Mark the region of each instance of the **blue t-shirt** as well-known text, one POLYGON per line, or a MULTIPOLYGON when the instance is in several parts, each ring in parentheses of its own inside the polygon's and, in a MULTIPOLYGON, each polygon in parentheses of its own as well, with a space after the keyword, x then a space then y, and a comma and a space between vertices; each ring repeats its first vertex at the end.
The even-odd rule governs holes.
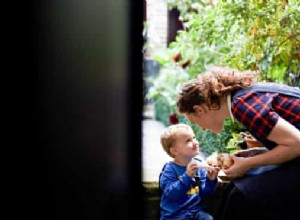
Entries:
POLYGON ((193 219, 197 212, 203 209, 201 205, 202 198, 207 195, 212 194, 217 184, 217 177, 215 181, 209 180, 206 175, 206 170, 202 169, 198 169, 195 175, 197 177, 189 177, 186 173, 186 166, 180 166, 173 162, 166 163, 166 165, 160 177, 160 187, 162 191, 160 206, 161 210, 160 220, 184 220, 193 219))

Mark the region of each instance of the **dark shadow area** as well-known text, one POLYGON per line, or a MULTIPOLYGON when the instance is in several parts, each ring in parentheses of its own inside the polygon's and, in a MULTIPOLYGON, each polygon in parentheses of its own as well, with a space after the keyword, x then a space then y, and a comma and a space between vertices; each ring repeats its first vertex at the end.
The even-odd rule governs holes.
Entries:
POLYGON ((95 219, 141 219, 139 210, 143 210, 141 174, 141 129, 143 101, 142 55, 143 1, 138 1, 103 0, 70 1, 50 0, 52 1, 33 1, 27 4, 18 18, 18 31, 26 33, 22 39, 25 46, 19 48, 23 55, 21 61, 13 60, 20 74, 21 86, 14 90, 19 94, 17 101, 19 122, 13 134, 23 154, 18 169, 18 174, 14 172, 17 187, 11 195, 15 211, 10 216, 21 215, 33 219, 49 219, 53 220, 80 219, 90 220, 95 219))

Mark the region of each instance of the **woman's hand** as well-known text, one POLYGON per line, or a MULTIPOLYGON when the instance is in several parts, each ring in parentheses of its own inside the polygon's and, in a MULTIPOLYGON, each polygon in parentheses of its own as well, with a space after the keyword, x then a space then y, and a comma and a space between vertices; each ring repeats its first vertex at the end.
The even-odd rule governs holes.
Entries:
POLYGON ((226 174, 228 178, 233 179, 240 177, 245 175, 250 168, 250 167, 247 166, 247 158, 237 157, 233 155, 230 155, 230 156, 234 162, 233 161, 233 165, 229 168, 227 169, 223 169, 224 173, 226 174))

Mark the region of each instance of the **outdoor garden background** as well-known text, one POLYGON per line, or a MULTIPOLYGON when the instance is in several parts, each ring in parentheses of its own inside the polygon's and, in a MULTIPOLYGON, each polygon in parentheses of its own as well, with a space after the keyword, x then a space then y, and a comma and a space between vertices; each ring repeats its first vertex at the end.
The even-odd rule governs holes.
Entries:
MULTIPOLYGON (((179 122, 190 123, 177 113, 175 105, 176 96, 183 83, 201 73, 210 66, 219 64, 243 70, 258 70, 260 74, 259 81, 276 82, 299 87, 300 83, 300 0, 220 0, 216 1, 208 0, 165 0, 169 11, 174 10, 178 11, 178 18, 182 26, 176 33, 174 40, 168 44, 166 49, 152 52, 151 58, 159 67, 157 74, 150 76, 145 76, 145 81, 148 87, 145 96, 145 102, 152 103, 154 108, 154 119, 162 122, 165 126, 179 122)), ((238 137, 238 133, 243 131, 243 127, 239 124, 228 119, 225 124, 223 131, 219 134, 214 134, 209 131, 203 131, 198 127, 191 124, 201 145, 201 151, 210 154, 214 152, 229 152, 240 147, 235 141, 238 137)), ((151 50, 151 46, 147 40, 146 36, 144 51, 151 50)), ((150 24, 145 21, 144 31, 146 34, 150 24)))

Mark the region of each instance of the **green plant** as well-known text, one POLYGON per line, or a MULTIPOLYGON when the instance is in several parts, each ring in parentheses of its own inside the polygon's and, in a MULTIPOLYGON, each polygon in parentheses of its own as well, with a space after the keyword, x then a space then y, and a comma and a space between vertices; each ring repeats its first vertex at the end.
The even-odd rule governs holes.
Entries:
MULTIPOLYGON (((165 51, 154 55, 154 59, 161 64, 161 69, 157 77, 147 79, 154 83, 146 97, 156 102, 156 108, 160 110, 160 119, 167 123, 168 117, 164 116, 176 112, 175 102, 177 93, 183 83, 201 73, 210 65, 221 64, 242 70, 250 69, 260 71, 260 81, 271 81, 300 87, 300 0, 271 0, 267 1, 261 0, 220 0, 216 1, 206 0, 166 0, 170 9, 177 8, 180 13, 180 18, 185 29, 178 31, 175 41, 170 43, 165 51)), ((203 149, 208 152, 219 151, 231 151, 227 143, 235 134, 244 130, 239 124, 226 121, 223 131, 218 136, 208 131, 200 131, 196 130, 203 149)), ((183 120, 180 116, 179 120, 183 120)))
POLYGON ((231 134, 232 136, 227 143, 226 149, 232 154, 233 153, 239 150, 247 148, 247 146, 244 137, 245 132, 232 132, 231 134))
POLYGON ((251 0, 247 1, 241 0, 233 0, 206 1, 187 0, 183 1, 179 0, 166 0, 170 8, 177 8, 180 12, 180 18, 184 24, 185 30, 178 32, 176 41, 169 45, 168 52, 174 54, 181 53, 183 60, 189 60, 191 64, 187 72, 192 76, 201 72, 207 65, 219 63, 243 70, 245 69, 260 70, 262 81, 271 81, 290 84, 299 86, 300 72, 300 2, 296 0, 285 1, 271 0, 267 1, 261 0, 251 0))

